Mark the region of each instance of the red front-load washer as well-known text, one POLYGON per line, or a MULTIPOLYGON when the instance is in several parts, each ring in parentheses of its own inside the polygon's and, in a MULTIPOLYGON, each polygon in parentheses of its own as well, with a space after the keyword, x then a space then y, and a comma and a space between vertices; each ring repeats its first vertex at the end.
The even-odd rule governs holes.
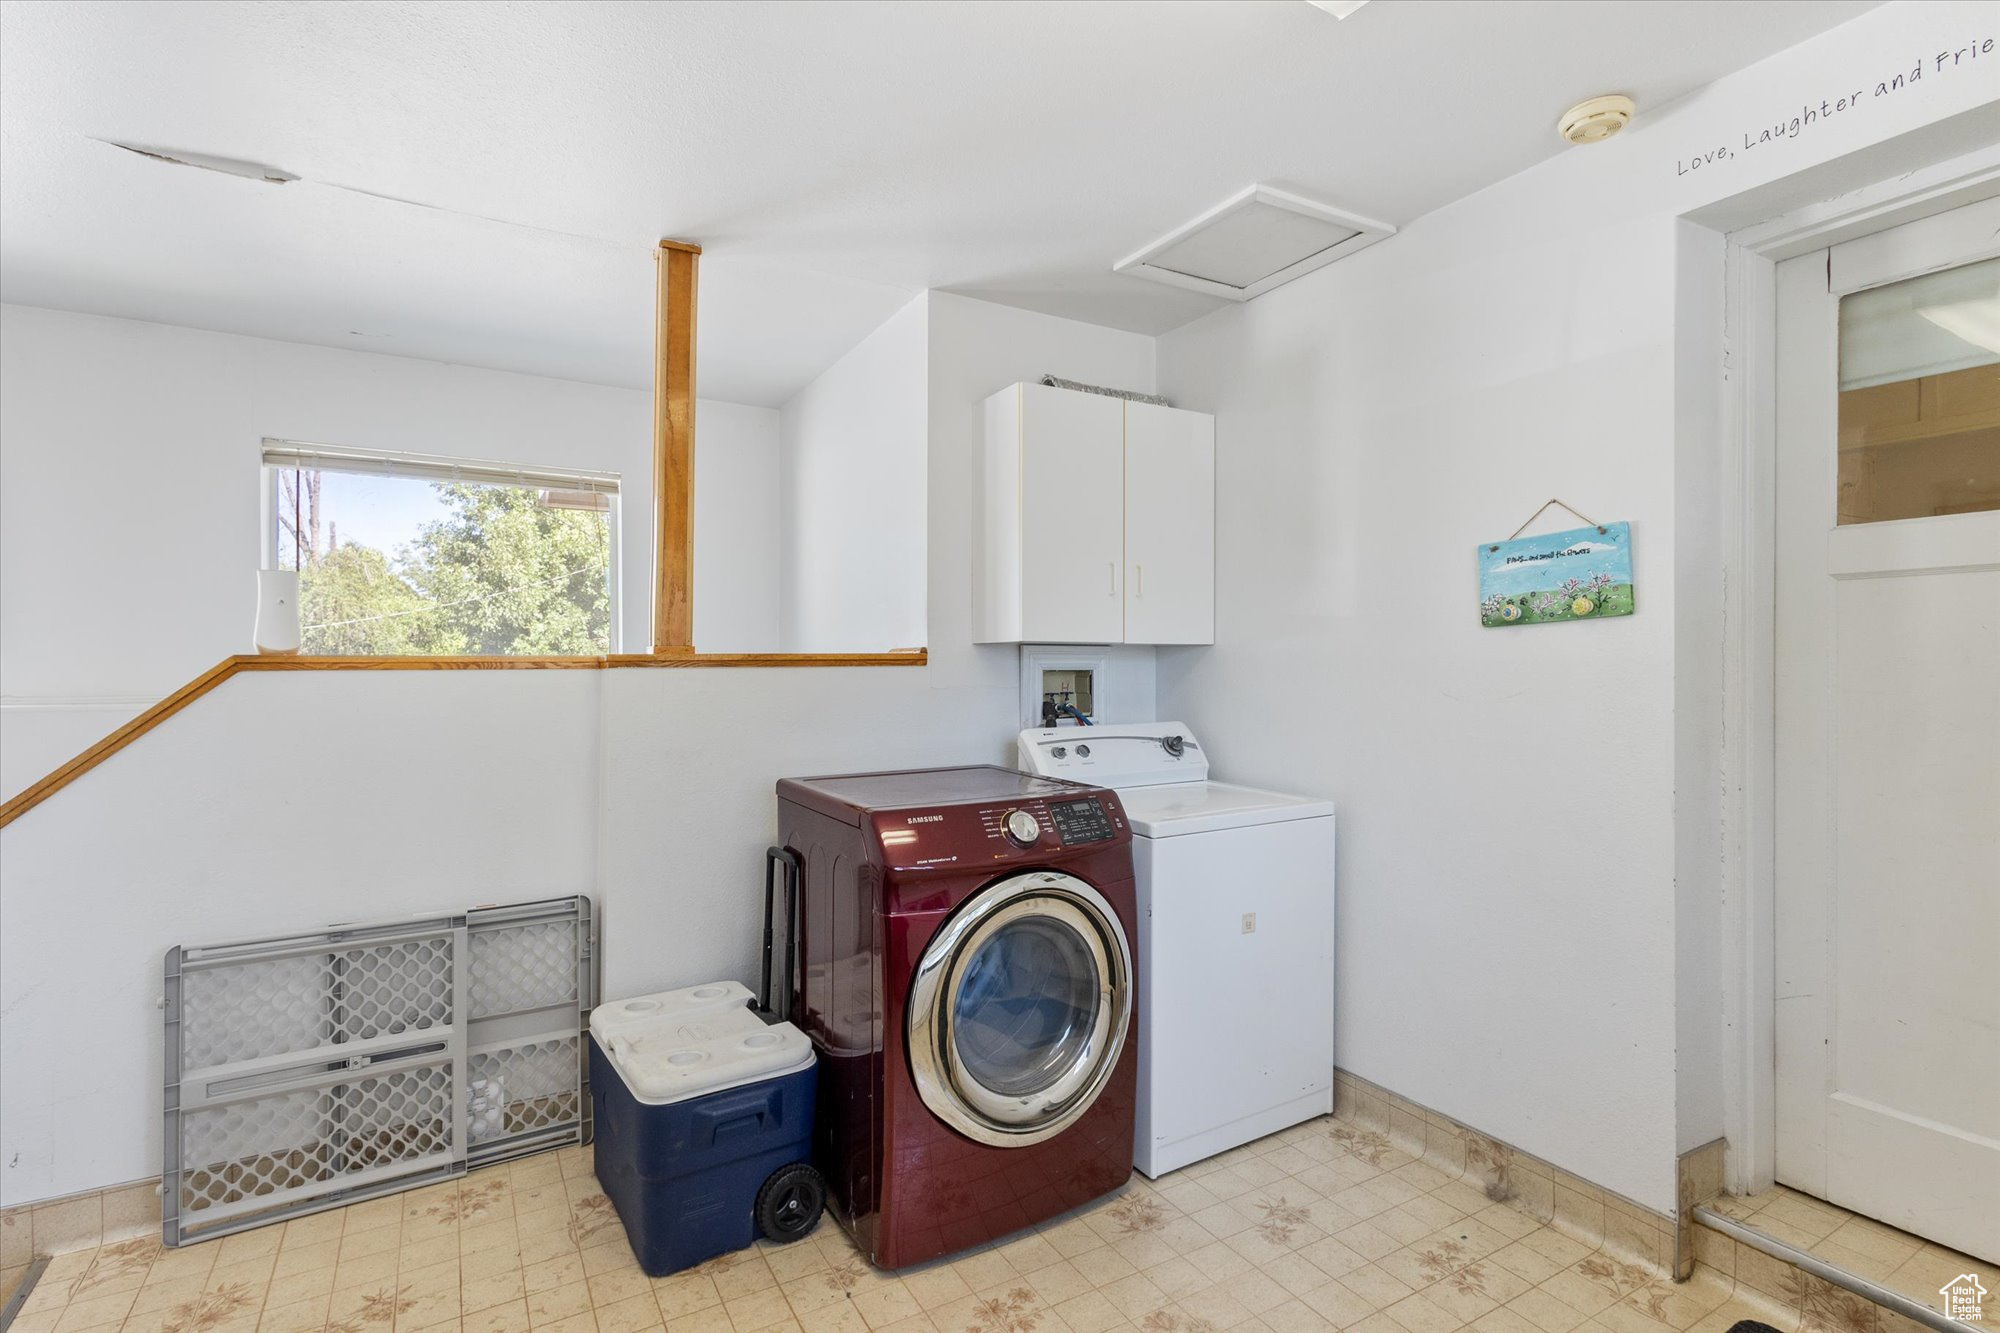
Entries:
POLYGON ((894 1269, 970 1248, 1053 1217, 1120 1187, 1132 1171, 1135 1088, 1135 896, 1129 828, 1113 791, 986 766, 781 780, 780 839, 802 860, 795 1014, 821 1054, 815 1155, 829 1185, 831 1210, 874 1263, 894 1269))

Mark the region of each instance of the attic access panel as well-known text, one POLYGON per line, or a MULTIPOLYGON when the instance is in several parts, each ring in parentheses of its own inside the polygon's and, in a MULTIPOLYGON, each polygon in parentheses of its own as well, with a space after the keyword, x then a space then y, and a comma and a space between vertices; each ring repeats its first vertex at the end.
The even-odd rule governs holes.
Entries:
POLYGON ((1114 265, 1114 270, 1236 301, 1245 301, 1395 234, 1395 227, 1267 186, 1254 185, 1114 265))

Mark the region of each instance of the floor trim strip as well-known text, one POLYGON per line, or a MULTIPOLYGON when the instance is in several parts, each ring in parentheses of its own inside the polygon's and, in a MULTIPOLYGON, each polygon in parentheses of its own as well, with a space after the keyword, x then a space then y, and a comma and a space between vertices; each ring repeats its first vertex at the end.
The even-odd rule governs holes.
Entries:
POLYGON ((19 1284, 0 1310, 0 1333, 4 1333, 12 1325, 50 1261, 51 1256, 39 1256, 33 1260, 21 1278, 19 1284))
POLYGON ((1956 1320, 1899 1292, 1825 1261, 1809 1252, 1754 1229, 1704 1204, 1693 1210, 1696 1221, 1741 1243, 1941 1333, 1980 1333, 1973 1325, 1956 1320))

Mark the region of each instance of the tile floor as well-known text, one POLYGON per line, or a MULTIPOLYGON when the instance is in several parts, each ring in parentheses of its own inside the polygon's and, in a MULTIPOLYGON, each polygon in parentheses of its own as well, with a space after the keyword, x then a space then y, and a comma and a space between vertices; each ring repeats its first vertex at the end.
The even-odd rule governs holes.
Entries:
POLYGON ((1944 1307, 1939 1289, 1968 1271, 1982 1276, 1995 1293, 1986 1300, 1987 1317, 1975 1326, 2000 1331, 2000 1282, 1993 1279, 2000 1265, 1986 1263, 1780 1185, 1769 1191, 1751 1196, 1724 1196, 1713 1201, 1716 1210, 1862 1277, 1866 1277, 1935 1309, 1944 1307))
POLYGON ((1676 1286, 1655 1268, 1588 1245, 1401 1151, 1373 1131, 1326 1117, 1148 1183, 1142 1178, 1092 1207, 977 1252, 894 1274, 871 1270, 832 1222, 792 1247, 759 1246, 660 1280, 642 1275, 581 1148, 477 1172, 463 1180, 168 1252, 147 1238, 56 1257, 31 1294, 11 1333, 298 1333, 394 1333, 424 1329, 496 1333, 760 1332, 893 1333, 1291 1333, 1335 1329, 1371 1333, 1719 1333, 1740 1318, 1764 1319, 1787 1333, 1901 1333, 1866 1310, 1813 1308, 1802 1293, 1765 1294, 1711 1268, 1676 1286))

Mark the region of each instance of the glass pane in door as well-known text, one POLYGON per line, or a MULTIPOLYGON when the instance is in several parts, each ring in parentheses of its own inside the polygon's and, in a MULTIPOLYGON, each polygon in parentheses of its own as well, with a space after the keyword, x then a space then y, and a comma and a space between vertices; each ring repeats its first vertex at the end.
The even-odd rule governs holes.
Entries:
POLYGON ((1025 916, 1005 925, 983 941, 965 967, 953 1005, 952 1031, 960 1067, 981 1085, 1003 1096, 1026 1096, 1052 1086, 1087 1055, 1101 997, 1094 955, 1081 935, 1066 923, 1049 917, 1025 916))
POLYGON ((1850 294, 1840 302, 1838 521, 1841 525, 2000 509, 2000 259, 1990 259, 1850 294))

